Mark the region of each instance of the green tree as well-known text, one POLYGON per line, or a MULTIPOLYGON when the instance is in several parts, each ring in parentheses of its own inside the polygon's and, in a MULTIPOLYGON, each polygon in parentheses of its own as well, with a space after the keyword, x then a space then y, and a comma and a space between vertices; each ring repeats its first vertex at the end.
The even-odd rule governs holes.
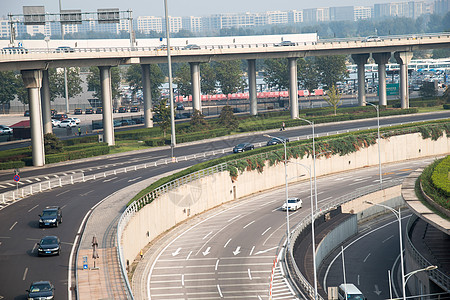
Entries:
POLYGON ((222 108, 218 121, 218 124, 226 128, 233 129, 231 130, 236 130, 239 126, 239 122, 235 115, 234 115, 232 107, 227 105, 222 108))
POLYGON ((341 95, 335 85, 332 85, 328 91, 327 92, 327 96, 324 98, 327 103, 334 108, 334 115, 336 115, 337 108, 342 104, 341 97, 341 95))
MULTIPOLYGON (((300 86, 304 89, 308 90, 310 95, 316 88, 317 90, 320 81, 319 77, 319 73, 312 58, 306 59, 300 58, 302 59, 298 59, 298 82, 300 86)), ((309 103, 311 107, 311 97, 309 103)))
POLYGON ((209 129, 209 125, 208 124, 204 118, 204 116, 201 112, 200 110, 194 109, 194 111, 191 117, 191 119, 190 123, 192 131, 198 131, 202 130, 209 129))
POLYGON ((445 103, 450 103, 450 86, 447 86, 443 94, 442 99, 443 99, 445 103))
MULTIPOLYGON (((142 81, 142 69, 140 65, 132 65, 127 68, 125 75, 125 78, 129 85, 132 90, 133 96, 135 95, 138 90, 142 89, 143 86, 142 81)), ((160 96, 160 88, 164 81, 164 76, 160 68, 157 64, 150 64, 150 80, 152 99, 158 99, 160 96)))
POLYGON ((214 69, 209 62, 200 64, 201 87, 203 93, 206 94, 215 94, 216 92, 216 85, 217 83, 216 74, 214 69))
POLYGON ((265 69, 265 75, 264 80, 267 84, 269 88, 273 88, 279 90, 285 90, 289 88, 289 76, 287 64, 287 59, 264 59, 265 69))
POLYGON ((152 119, 155 123, 159 125, 159 126, 163 132, 163 136, 166 137, 167 130, 170 128, 171 124, 171 115, 170 106, 166 106, 167 100, 168 99, 162 98, 161 98, 159 102, 155 105, 153 107, 153 117, 152 119))
POLYGON ((241 90, 245 87, 245 82, 242 77, 241 60, 235 60, 233 61, 226 61, 218 62, 215 66, 216 78, 219 83, 222 93, 227 95, 227 105, 229 100, 228 94, 235 93, 241 90))
POLYGON ((434 82, 423 82, 422 86, 420 88, 419 93, 421 97, 426 98, 432 98, 437 96, 437 90, 434 82))
MULTIPOLYGON (((17 94, 20 87, 20 82, 22 79, 17 77, 14 72, 10 71, 2 71, 4 72, 0 72, 0 102, 3 106, 3 104, 7 104, 14 100, 17 94)), ((23 87, 23 82, 22 85, 23 87)))
POLYGON ((190 66, 186 63, 180 66, 180 67, 176 72, 173 80, 176 85, 177 83, 177 88, 179 92, 182 96, 188 96, 192 94, 192 86, 191 81, 190 66))
MULTIPOLYGON (((50 94, 50 98, 52 102, 56 97, 65 97, 65 90, 64 69, 60 68, 56 69, 53 68, 49 70, 50 94)), ((76 67, 67 68, 67 75, 68 97, 72 98, 82 93, 82 89, 81 85, 83 81, 80 76, 80 69, 76 67)))
POLYGON ((63 151, 63 145, 59 138, 54 134, 52 133, 46 133, 44 136, 44 142, 45 154, 54 154, 59 153, 63 151))
MULTIPOLYGON (((89 68, 90 73, 87 77, 88 89, 90 91, 94 91, 93 96, 98 99, 102 98, 101 90, 100 77, 100 73, 99 68, 94 66, 89 68)), ((121 77, 120 76, 120 72, 118 67, 111 67, 111 83, 112 99, 116 99, 120 94, 120 89, 119 91, 121 77)))
POLYGON ((344 55, 336 55, 334 56, 319 56, 315 58, 315 64, 319 73, 319 77, 321 82, 325 87, 327 89, 336 84, 337 82, 342 81, 347 77, 346 58, 344 55))

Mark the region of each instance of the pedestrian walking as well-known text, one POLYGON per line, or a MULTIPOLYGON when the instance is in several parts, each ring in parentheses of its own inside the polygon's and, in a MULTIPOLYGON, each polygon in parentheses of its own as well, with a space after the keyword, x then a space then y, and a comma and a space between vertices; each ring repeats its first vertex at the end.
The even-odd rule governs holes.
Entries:
POLYGON ((140 257, 142 260, 143 256, 143 250, 140 250, 140 257))
POLYGON ((284 132, 285 128, 285 122, 282 122, 282 129, 284 132))
POLYGON ((81 127, 78 127, 78 133, 80 137, 81 135, 81 127))

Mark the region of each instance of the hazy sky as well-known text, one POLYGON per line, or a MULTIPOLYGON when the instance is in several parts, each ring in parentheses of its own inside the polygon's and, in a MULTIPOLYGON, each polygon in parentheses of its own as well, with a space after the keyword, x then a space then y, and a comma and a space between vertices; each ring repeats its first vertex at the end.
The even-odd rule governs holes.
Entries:
MULTIPOLYGON (((279 10, 283 11, 290 10, 300 10, 306 8, 337 6, 344 6, 348 5, 359 6, 372 5, 376 3, 397 2, 393 0, 342 0, 338 1, 330 0, 300 1, 286 0, 269 1, 267 0, 205 0, 168 0, 169 15, 176 16, 200 16, 218 13, 253 12, 258 12, 279 10)), ((62 9, 80 9, 84 12, 91 12, 95 11, 99 8, 118 8, 121 10, 133 9, 133 16, 164 16, 164 0, 62 0, 0 0, 0 16, 7 16, 8 13, 17 14, 22 14, 22 6, 45 6, 46 12, 53 13, 58 12, 59 6, 59 1, 62 1, 62 9)))

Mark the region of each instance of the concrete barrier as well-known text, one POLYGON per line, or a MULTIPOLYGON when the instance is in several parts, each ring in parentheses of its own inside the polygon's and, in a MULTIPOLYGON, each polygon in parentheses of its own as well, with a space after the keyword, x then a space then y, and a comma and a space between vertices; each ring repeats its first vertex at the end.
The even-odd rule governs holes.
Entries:
MULTIPOLYGON (((170 228, 192 216, 232 200, 283 185, 285 178, 284 164, 269 166, 267 162, 263 172, 253 171, 245 171, 233 181, 227 171, 212 174, 180 186, 160 195, 150 203, 139 209, 130 207, 124 214, 128 214, 121 226, 120 246, 122 250, 122 265, 125 260, 133 261, 144 247, 152 240, 170 228)), ((445 135, 436 141, 429 139, 423 139, 419 133, 409 134, 382 139, 380 145, 382 150, 381 157, 382 163, 387 163, 430 156, 441 155, 450 153, 450 139, 445 135)), ((347 171, 354 169, 378 165, 378 145, 373 145, 350 154, 342 156, 334 155, 330 158, 318 157, 316 161, 316 176, 347 171)), ((288 178, 297 178, 303 175, 309 176, 304 167, 297 164, 287 164, 288 178)), ((306 157, 292 161, 312 167, 312 157, 306 157)), ((298 181, 293 179, 292 182, 298 181)))

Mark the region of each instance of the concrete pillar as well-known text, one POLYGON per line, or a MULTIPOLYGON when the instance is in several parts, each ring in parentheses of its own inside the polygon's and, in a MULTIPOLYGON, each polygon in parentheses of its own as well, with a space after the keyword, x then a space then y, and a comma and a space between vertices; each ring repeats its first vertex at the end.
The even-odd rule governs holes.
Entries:
POLYGON ((48 70, 42 70, 42 79, 41 96, 42 114, 43 128, 44 134, 48 133, 52 133, 51 113, 50 100, 49 76, 48 70))
POLYGON ((365 106, 366 104, 365 89, 365 64, 366 64, 369 57, 369 54, 354 54, 353 53, 352 58, 355 62, 357 64, 358 90, 358 100, 359 106, 365 106))
POLYGON ((102 96, 103 120, 103 128, 104 140, 107 144, 111 146, 115 144, 114 137, 113 117, 112 112, 112 101, 111 78, 111 66, 99 66, 100 74, 100 81, 102 96))
POLYGON ((295 119, 299 117, 298 95, 298 90, 297 69, 297 58, 288 58, 289 81, 289 95, 290 101, 291 119, 295 119))
POLYGON ((394 56, 397 62, 400 66, 400 90, 401 108, 404 109, 409 108, 409 102, 408 79, 408 65, 410 62, 412 58, 413 54, 412 52, 396 52, 395 51, 394 56))
POLYGON ((249 59, 247 60, 248 64, 248 71, 249 91, 250 111, 250 115, 254 116, 257 115, 257 99, 256 78, 256 60, 254 59, 249 59))
POLYGON ((202 110, 201 103, 201 96, 200 75, 200 64, 197 62, 191 62, 190 64, 191 76, 192 96, 192 101, 193 109, 199 110, 200 111, 202 110))
POLYGON ((386 84, 386 65, 391 57, 391 53, 390 52, 387 52, 383 53, 373 53, 372 56, 378 66, 378 76, 379 86, 378 90, 379 96, 379 105, 385 106, 387 105, 386 84))
POLYGON ((44 146, 43 127, 41 109, 40 93, 40 89, 42 84, 42 70, 22 70, 21 72, 25 88, 28 90, 28 95, 30 111, 31 142, 32 146, 32 160, 34 166, 43 166, 45 163, 45 155, 44 146))
POLYGON ((142 71, 142 78, 143 90, 144 112, 144 124, 145 128, 149 128, 153 127, 152 112, 152 100, 151 91, 150 70, 150 65, 148 64, 143 64, 141 65, 142 71))

